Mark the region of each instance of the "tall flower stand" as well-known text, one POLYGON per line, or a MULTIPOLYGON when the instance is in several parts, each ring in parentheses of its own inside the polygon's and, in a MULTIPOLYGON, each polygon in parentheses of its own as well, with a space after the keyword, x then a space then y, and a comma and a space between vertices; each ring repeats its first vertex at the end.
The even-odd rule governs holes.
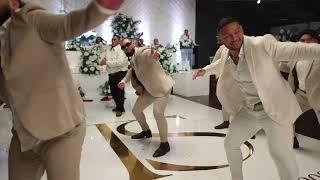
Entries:
POLYGON ((191 62, 192 64, 193 49, 191 48, 187 48, 189 49, 180 49, 181 53, 181 70, 184 71, 190 71, 191 69, 192 65, 191 62))

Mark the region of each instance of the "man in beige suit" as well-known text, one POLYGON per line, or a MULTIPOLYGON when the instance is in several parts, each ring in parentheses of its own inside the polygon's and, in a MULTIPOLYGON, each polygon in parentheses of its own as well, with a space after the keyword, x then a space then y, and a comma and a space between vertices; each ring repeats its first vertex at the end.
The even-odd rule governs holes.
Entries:
MULTIPOLYGON (((294 92, 302 110, 303 113, 311 109, 315 111, 320 124, 320 118, 319 114, 320 110, 320 79, 319 81, 320 73, 320 61, 312 60, 314 61, 303 61, 303 57, 301 61, 291 61, 288 63, 281 63, 280 70, 284 72, 289 73, 288 80, 289 83, 294 92)), ((320 40, 318 34, 313 30, 308 29, 301 32, 299 36, 299 41, 306 43, 316 43, 318 44, 320 40)), ((294 143, 293 148, 299 148, 299 143, 296 137, 294 139, 294 143)))
POLYGON ((119 88, 123 89, 126 83, 131 80, 133 87, 136 89, 139 96, 134 106, 132 111, 134 115, 138 121, 142 129, 142 132, 132 136, 132 139, 150 138, 152 135, 146 120, 143 110, 153 103, 153 113, 159 130, 161 143, 159 147, 152 156, 155 157, 159 157, 164 155, 171 150, 167 139, 168 131, 167 122, 164 115, 165 109, 167 105, 169 96, 171 89, 174 84, 173 79, 169 75, 165 73, 159 61, 159 55, 154 49, 146 47, 140 48, 135 48, 131 40, 129 39, 125 39, 121 41, 121 48, 128 57, 131 58, 131 68, 128 72, 126 76, 119 84, 119 88))
POLYGON ((81 150, 85 134, 85 116, 83 104, 79 93, 74 84, 66 57, 64 47, 65 41, 76 37, 102 23, 119 8, 124 0, 94 0, 86 8, 63 15, 53 15, 39 5, 31 3, 23 4, 18 0, 2 0, 0 4, 0 17, 8 13, 2 10, 11 10, 11 19, 7 21, 4 33, 1 39, 1 65, 3 80, 0 85, 4 90, 7 102, 10 106, 13 114, 13 133, 9 153, 9 180, 39 180, 46 170, 47 180, 79 180, 79 169, 81 150))
POLYGON ((295 96, 286 80, 282 78, 278 66, 279 62, 289 60, 293 61, 302 59, 311 61, 320 57, 320 45, 314 44, 282 42, 278 42, 273 36, 269 35, 254 37, 244 36, 242 27, 237 19, 231 18, 224 18, 219 22, 217 30, 219 41, 227 47, 221 52, 221 59, 195 72, 194 78, 208 74, 218 74, 219 78, 217 86, 217 96, 227 112, 233 117, 230 125, 228 134, 225 140, 225 149, 230 167, 231 175, 233 180, 243 180, 242 167, 242 155, 240 146, 257 132, 258 130, 263 129, 266 133, 270 153, 276 165, 281 180, 291 180, 298 179, 298 169, 292 147, 293 141, 293 124, 302 112, 297 101, 295 96))

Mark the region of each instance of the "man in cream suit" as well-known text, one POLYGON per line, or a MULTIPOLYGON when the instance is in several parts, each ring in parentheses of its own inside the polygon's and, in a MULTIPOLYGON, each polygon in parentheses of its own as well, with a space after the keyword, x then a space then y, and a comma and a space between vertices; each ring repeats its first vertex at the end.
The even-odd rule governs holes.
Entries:
POLYGON ((72 12, 66 15, 53 15, 39 5, 31 3, 22 4, 20 0, 3 0, 0 4, 0 16, 4 16, 11 11, 11 17, 1 39, 1 65, 3 80, 1 84, 7 102, 11 108, 13 116, 13 133, 9 153, 9 180, 39 180, 46 170, 47 180, 79 180, 79 168, 82 146, 85 134, 85 116, 83 104, 78 91, 74 85, 65 53, 64 45, 65 41, 76 37, 101 24, 121 6, 123 0, 93 0, 86 8, 72 12))
MULTIPOLYGON (((312 60, 314 61, 303 61, 304 58, 302 58, 302 61, 291 61, 288 63, 282 63, 280 67, 281 71, 289 73, 288 80, 289 83, 294 92, 302 110, 303 113, 311 109, 315 111, 320 124, 320 118, 319 114, 320 110, 320 79, 319 81, 320 73, 320 61, 312 60)), ((299 41, 306 43, 314 43, 318 44, 320 40, 318 34, 313 30, 308 29, 301 32, 299 36, 299 41)), ((294 148, 299 148, 299 143, 297 138, 295 136, 294 141, 294 148)), ((319 59, 320 57, 316 58, 319 59)))
POLYGON ((132 111, 137 120, 142 128, 142 132, 132 136, 132 139, 150 138, 152 135, 143 112, 147 107, 153 103, 153 113, 159 130, 161 143, 159 147, 152 156, 155 157, 159 157, 164 155, 171 150, 168 141, 168 130, 167 123, 166 119, 164 115, 165 109, 167 105, 172 86, 174 85, 174 81, 169 75, 165 73, 159 61, 159 54, 152 48, 145 47, 141 48, 135 48, 131 40, 129 39, 125 39, 121 41, 121 48, 128 57, 131 58, 131 68, 128 72, 126 76, 119 84, 119 88, 123 89, 126 83, 131 80, 133 87, 136 89, 139 96, 134 106, 132 111))
POLYGON ((219 41, 227 47, 222 51, 220 60, 217 61, 194 73, 194 78, 208 74, 218 74, 219 78, 217 86, 217 96, 227 112, 233 117, 230 125, 228 134, 225 140, 225 148, 233 180, 243 180, 242 167, 242 154, 240 148, 242 144, 255 134, 258 130, 263 129, 266 133, 270 153, 276 165, 281 180, 293 180, 298 178, 298 169, 295 159, 292 146, 293 142, 293 123, 302 112, 296 99, 289 85, 281 76, 278 66, 279 62, 291 60, 293 61, 302 59, 312 61, 320 56, 320 46, 316 44, 278 42, 273 36, 268 35, 257 37, 252 37, 244 36, 242 27, 238 21, 233 18, 224 18, 219 22, 217 30, 219 41))

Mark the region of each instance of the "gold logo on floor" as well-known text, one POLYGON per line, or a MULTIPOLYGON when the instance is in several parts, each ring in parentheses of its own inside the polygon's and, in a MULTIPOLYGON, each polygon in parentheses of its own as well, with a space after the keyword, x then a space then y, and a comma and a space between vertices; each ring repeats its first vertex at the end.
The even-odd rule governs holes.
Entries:
MULTIPOLYGON (((138 159, 128 148, 112 131, 106 124, 98 124, 97 127, 101 133, 109 143, 127 169, 130 176, 130 180, 147 180, 156 179, 172 175, 173 174, 164 175, 160 175, 155 173, 151 171, 142 163, 138 159)), ((157 170, 170 171, 188 171, 209 170, 218 169, 228 167, 228 164, 215 165, 211 166, 195 166, 181 165, 175 164, 156 161, 155 160, 145 159, 153 168, 157 170)), ((177 133, 169 133, 168 136, 171 137, 188 137, 199 136, 219 137, 224 138, 227 134, 212 132, 181 132, 177 133)), ((134 120, 122 124, 117 127, 117 131, 121 134, 127 136, 131 136, 137 133, 126 130, 126 126, 131 123, 136 121, 134 120)), ((244 159, 244 161, 251 157, 254 150, 253 146, 249 142, 245 142, 246 147, 249 149, 249 153, 244 159)), ((159 134, 152 134, 153 137, 159 137, 159 134)), ((176 115, 171 117, 177 117, 176 115)))

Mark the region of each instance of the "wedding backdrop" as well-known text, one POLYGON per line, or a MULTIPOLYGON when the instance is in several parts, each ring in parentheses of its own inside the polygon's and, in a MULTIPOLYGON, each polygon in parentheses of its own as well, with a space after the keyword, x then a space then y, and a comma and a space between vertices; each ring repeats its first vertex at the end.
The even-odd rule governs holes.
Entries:
MULTIPOLYGON (((142 37, 147 45, 152 43, 153 38, 158 37, 162 45, 177 43, 181 34, 183 34, 184 29, 188 29, 192 39, 195 39, 195 26, 196 0, 174 0, 176 1, 168 0, 127 0, 120 10, 120 12, 141 21, 139 25, 139 31, 144 33, 142 37)), ((88 4, 92 0, 25 0, 27 1, 40 2, 51 11, 57 13, 62 13, 69 12, 72 10, 81 8, 88 4)), ((111 18, 102 25, 96 29, 95 29, 99 36, 101 36, 110 43, 112 35, 111 30, 111 18)))
MULTIPOLYGON (((161 63, 167 72, 180 80, 187 75, 185 74, 176 74, 177 70, 183 69, 188 71, 191 67, 187 68, 181 62, 181 54, 179 46, 179 39, 185 29, 189 30, 190 39, 195 39, 196 0, 177 0, 173 1, 169 0, 127 0, 119 11, 119 12, 127 17, 131 18, 135 21, 140 21, 137 26, 136 33, 144 33, 141 37, 146 45, 152 45, 154 38, 158 38, 160 42, 165 48, 158 49, 161 55, 161 63)), ((84 51, 79 47, 73 52, 68 50, 67 55, 71 69, 74 75, 75 80, 88 97, 94 96, 97 87, 104 84, 108 79, 107 74, 102 67, 97 64, 99 60, 99 54, 91 54, 86 58, 90 61, 84 61, 84 51)), ((31 2, 36 2, 40 3, 54 13, 61 14, 65 14, 73 10, 85 7, 92 0, 24 0, 31 2)), ((97 28, 93 30, 94 37, 100 36, 109 43, 115 31, 111 24, 115 16, 110 18, 97 28)), ((191 79, 184 79, 183 83, 178 84, 177 87, 185 87, 185 83, 191 81, 191 79)), ((186 94, 179 91, 185 90, 185 88, 178 88, 179 90, 174 90, 175 93, 180 94, 186 94)), ((77 45, 74 48, 79 45, 76 41, 72 41, 77 45)), ((126 27, 127 31, 134 27, 127 28, 127 24, 126 27)), ((92 32, 83 39, 88 38, 92 32)), ((207 82, 204 85, 207 90, 207 82)), ((87 43, 83 46, 86 46, 91 43, 87 43)), ((70 45, 70 41, 66 43, 70 45)))

